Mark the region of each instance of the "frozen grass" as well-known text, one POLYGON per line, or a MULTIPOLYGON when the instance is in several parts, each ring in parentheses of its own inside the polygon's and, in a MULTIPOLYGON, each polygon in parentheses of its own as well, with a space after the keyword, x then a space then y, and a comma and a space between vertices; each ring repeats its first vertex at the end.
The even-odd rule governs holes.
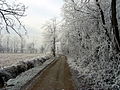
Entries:
POLYGON ((6 87, 7 90, 21 90, 22 87, 33 78, 40 72, 44 69, 50 64, 54 61, 54 58, 52 58, 48 60, 40 66, 36 67, 33 68, 23 73, 22 73, 14 79, 10 79, 7 83, 8 86, 10 86, 10 87, 6 87), (12 87, 12 85, 13 85, 13 86, 12 87))
POLYGON ((7 54, 9 53, 6 54, 0 53, 0 67, 3 67, 10 66, 19 62, 19 61, 23 61, 32 60, 32 58, 34 58, 42 55, 40 54, 7 54))

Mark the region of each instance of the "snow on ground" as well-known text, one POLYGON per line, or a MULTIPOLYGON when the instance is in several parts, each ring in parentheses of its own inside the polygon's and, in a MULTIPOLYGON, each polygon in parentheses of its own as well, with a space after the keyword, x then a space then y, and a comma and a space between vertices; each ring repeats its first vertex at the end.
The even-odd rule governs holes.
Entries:
POLYGON ((23 86, 29 81, 33 78, 35 77, 33 76, 35 76, 41 71, 47 67, 48 65, 54 61, 54 58, 50 58, 52 59, 48 60, 40 66, 33 68, 21 74, 14 79, 10 79, 7 83, 7 85, 8 85, 10 86, 5 88, 8 90, 20 90, 22 86, 23 86))
POLYGON ((73 58, 72 58, 68 56, 68 63, 71 68, 71 69, 78 70, 79 70, 79 69, 75 63, 73 58))
POLYGON ((78 78, 80 74, 79 75, 80 69, 76 64, 76 63, 72 57, 68 56, 68 60, 67 61, 69 65, 69 66, 71 69, 72 77, 74 81, 76 89, 78 89, 79 85, 80 85, 78 79, 78 78))
POLYGON ((0 53, 0 67, 3 67, 10 66, 19 62, 20 61, 24 61, 33 60, 33 58, 40 56, 42 55, 40 54, 12 54, 4 53, 0 53))

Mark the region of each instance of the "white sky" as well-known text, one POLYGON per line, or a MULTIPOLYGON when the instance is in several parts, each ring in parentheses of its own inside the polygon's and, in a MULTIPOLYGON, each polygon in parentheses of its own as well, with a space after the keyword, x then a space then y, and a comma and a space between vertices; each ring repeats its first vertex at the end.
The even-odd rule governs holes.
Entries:
MULTIPOLYGON (((33 37, 34 35, 34 40, 37 36, 37 40, 39 38, 43 38, 41 37, 41 33, 44 31, 42 29, 41 31, 41 26, 48 20, 55 17, 60 18, 61 10, 63 4, 63 0, 18 0, 18 2, 20 2, 26 5, 27 7, 28 5, 28 9, 26 11, 27 16, 22 18, 22 22, 24 23, 28 30, 28 34, 32 35, 33 37)), ((38 40, 43 40, 41 39, 40 39, 38 40)))

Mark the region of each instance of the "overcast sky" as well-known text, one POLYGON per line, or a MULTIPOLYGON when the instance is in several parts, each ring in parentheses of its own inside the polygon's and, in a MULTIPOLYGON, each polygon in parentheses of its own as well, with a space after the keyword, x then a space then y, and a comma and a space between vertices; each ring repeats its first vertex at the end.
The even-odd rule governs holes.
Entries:
POLYGON ((23 18, 22 17, 22 21, 25 25, 28 30, 29 28, 28 32, 29 34, 34 36, 35 37, 43 38, 41 37, 41 33, 44 31, 41 30, 41 26, 48 20, 55 17, 59 18, 61 13, 61 9, 63 4, 63 0, 17 0, 20 2, 26 5, 27 7, 28 5, 28 9, 26 10, 26 14, 27 16, 23 18))

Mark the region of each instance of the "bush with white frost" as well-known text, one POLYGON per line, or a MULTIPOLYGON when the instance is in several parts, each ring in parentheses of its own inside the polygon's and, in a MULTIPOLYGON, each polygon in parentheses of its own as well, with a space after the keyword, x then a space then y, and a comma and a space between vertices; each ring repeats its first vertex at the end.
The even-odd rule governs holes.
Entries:
POLYGON ((42 65, 45 61, 50 59, 52 57, 50 56, 46 56, 42 57, 40 59, 40 57, 33 59, 34 60, 23 62, 25 61, 20 61, 20 62, 13 66, 11 66, 4 68, 0 69, 0 88, 4 86, 4 85, 9 79, 14 78, 21 74, 21 73, 26 71, 32 68, 42 65))

